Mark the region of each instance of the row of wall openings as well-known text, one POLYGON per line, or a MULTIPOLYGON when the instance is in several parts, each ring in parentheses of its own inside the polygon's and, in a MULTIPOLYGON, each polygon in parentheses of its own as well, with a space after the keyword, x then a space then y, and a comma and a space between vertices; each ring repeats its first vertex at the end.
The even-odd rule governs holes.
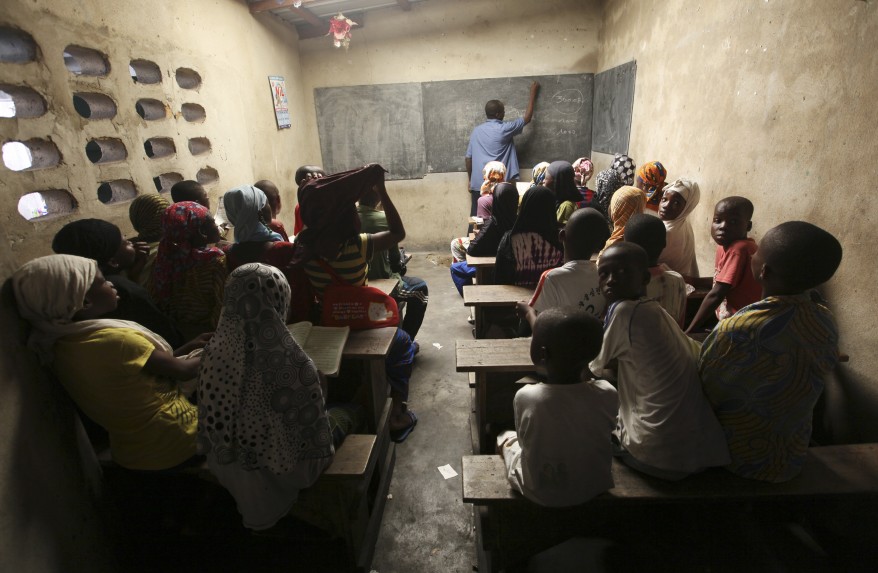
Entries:
MULTIPOLYGON (((70 72, 77 75, 82 75, 103 77, 110 73, 110 65, 106 55, 96 50, 75 45, 68 45, 63 52, 65 65, 70 72)), ((129 62, 129 74, 134 82, 146 84, 159 84, 162 80, 161 70, 157 64, 151 61, 143 59, 134 59, 129 62)), ((193 69, 181 67, 176 70, 175 77, 178 86, 183 89, 196 90, 200 88, 202 81, 200 74, 193 69)))
MULTIPOLYGON (((60 164, 61 156, 57 147, 51 140, 32 139, 25 141, 12 141, 5 143, 2 147, 3 162, 6 167, 13 171, 37 170, 56 166, 60 164)), ((102 164, 127 160, 128 153, 123 141, 117 138, 94 138, 87 143, 85 149, 87 158, 94 164, 102 164)), ((172 156, 177 152, 173 139, 164 137, 155 137, 147 140, 144 144, 146 155, 151 158, 162 158, 172 156)), ((203 137, 189 139, 189 150, 194 155, 200 155, 211 151, 211 145, 208 139, 203 137)))
MULTIPOLYGON (((74 108, 81 117, 94 120, 111 119, 117 115, 117 105, 110 97, 100 93, 90 92, 76 92, 73 96, 74 108)), ((154 121, 164 119, 168 116, 168 107, 161 101, 150 98, 143 98, 136 101, 135 108, 138 115, 146 121, 154 121)), ((207 116, 203 107, 197 104, 186 103, 182 105, 181 113, 187 122, 203 122, 207 116)))

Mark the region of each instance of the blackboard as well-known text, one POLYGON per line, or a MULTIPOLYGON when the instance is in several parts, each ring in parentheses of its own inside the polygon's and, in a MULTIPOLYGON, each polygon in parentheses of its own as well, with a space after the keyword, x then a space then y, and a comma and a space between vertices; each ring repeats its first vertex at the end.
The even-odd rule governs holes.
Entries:
POLYGON ((406 179, 421 178, 426 174, 425 146, 422 113, 421 85, 416 83, 315 88, 315 103, 319 138, 324 168, 329 174, 376 162, 388 169, 387 179, 406 179))
POLYGON ((608 154, 628 152, 633 108, 636 67, 636 62, 632 61, 597 74, 594 79, 594 118, 592 138, 593 150, 608 154))
POLYGON ((571 162, 581 156, 590 156, 592 134, 593 74, 564 75, 427 82, 423 83, 423 124, 425 133, 427 172, 450 172, 465 171, 464 157, 472 129, 485 121, 484 104, 491 99, 498 99, 505 104, 505 121, 513 120, 524 115, 528 101, 530 84, 535 80, 540 82, 541 87, 535 108, 534 119, 514 141, 521 168, 529 168, 541 161, 567 160, 571 162))

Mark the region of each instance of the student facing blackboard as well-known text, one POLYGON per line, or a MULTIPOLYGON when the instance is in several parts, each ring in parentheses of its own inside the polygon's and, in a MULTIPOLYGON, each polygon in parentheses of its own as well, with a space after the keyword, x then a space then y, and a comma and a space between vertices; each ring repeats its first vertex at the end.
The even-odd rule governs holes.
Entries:
POLYGON ((519 176, 519 166, 513 139, 515 135, 520 134, 533 117, 535 101, 539 90, 540 84, 535 80, 531 85, 528 105, 524 117, 510 122, 502 122, 506 112, 503 103, 497 100, 489 100, 485 106, 486 121, 473 129, 465 157, 465 161, 468 177, 468 190, 471 196, 471 216, 476 215, 477 202, 482 184, 482 170, 489 161, 499 161, 506 166, 506 181, 516 181, 519 176))

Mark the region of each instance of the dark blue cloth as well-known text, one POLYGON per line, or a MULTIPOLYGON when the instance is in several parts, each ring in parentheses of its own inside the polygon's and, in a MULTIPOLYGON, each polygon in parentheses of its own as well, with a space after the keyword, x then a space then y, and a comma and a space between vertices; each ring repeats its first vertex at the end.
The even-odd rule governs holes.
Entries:
POLYGON ((460 295, 463 296, 462 290, 464 286, 473 284, 473 279, 476 273, 476 269, 467 265, 465 261, 460 261, 451 265, 450 268, 451 277, 460 295))

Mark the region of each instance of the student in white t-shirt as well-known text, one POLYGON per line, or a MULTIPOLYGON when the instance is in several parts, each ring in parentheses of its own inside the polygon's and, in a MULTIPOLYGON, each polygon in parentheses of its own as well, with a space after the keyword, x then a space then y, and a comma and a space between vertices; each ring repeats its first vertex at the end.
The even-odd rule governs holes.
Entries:
POLYGON ((678 325, 658 303, 643 296, 649 279, 647 254, 641 246, 629 242, 619 242, 606 249, 601 257, 598 268, 605 295, 610 304, 605 321, 603 347, 589 367, 593 374, 616 383, 620 401, 617 436, 621 451, 617 453, 625 463, 637 470, 666 480, 678 480, 709 467, 727 465, 730 459, 723 431, 703 393, 697 367, 699 345, 685 335, 678 325))
POLYGON ((560 239, 564 246, 564 264, 560 267, 545 271, 541 276, 529 305, 538 313, 550 308, 569 306, 577 306, 597 318, 603 318, 606 302, 600 286, 595 262, 590 260, 591 256, 602 248, 610 235, 606 220, 596 209, 584 208, 574 212, 569 219, 566 226, 560 233, 560 239))
POLYGON ((555 507, 578 505, 613 487, 611 468, 613 454, 612 435, 618 409, 617 392, 609 383, 586 376, 588 361, 599 353, 603 331, 598 320, 584 311, 574 308, 547 310, 534 319, 530 351, 532 361, 548 375, 545 383, 525 385, 516 394, 514 400, 515 425, 517 432, 509 431, 498 436, 498 449, 503 455, 510 484, 527 498, 541 505, 555 507))
POLYGON ((686 302, 686 282, 681 274, 672 270, 663 263, 658 263, 658 258, 665 248, 667 239, 667 232, 662 221, 654 216, 645 214, 635 214, 629 220, 625 228, 624 240, 641 246, 647 253, 649 266, 650 280, 646 287, 646 298, 657 300, 673 319, 683 328, 685 320, 686 302))

